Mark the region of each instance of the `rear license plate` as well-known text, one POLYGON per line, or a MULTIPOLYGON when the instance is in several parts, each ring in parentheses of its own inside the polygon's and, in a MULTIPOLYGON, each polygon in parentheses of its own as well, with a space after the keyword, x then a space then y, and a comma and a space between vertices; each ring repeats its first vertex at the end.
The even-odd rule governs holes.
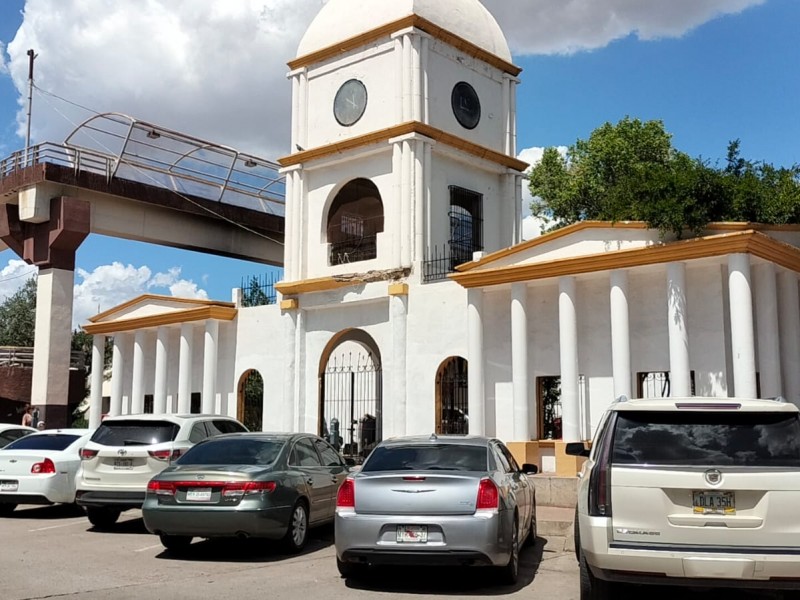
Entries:
POLYGON ((211 488, 200 488, 196 489, 191 489, 187 490, 186 495, 186 501, 197 502, 207 502, 211 500, 212 493, 211 488))
POLYGON ((16 492, 18 489, 18 481, 12 481, 0 481, 0 492, 16 492))
POLYGON ((703 491, 693 491, 693 512, 699 514, 736 514, 735 503, 735 496, 734 492, 703 491))
POLYGON ((396 540, 399 543, 427 543, 427 526, 397 525, 396 540))
POLYGON ((133 468, 133 459, 129 458, 114 458, 114 469, 120 469, 129 470, 133 468))

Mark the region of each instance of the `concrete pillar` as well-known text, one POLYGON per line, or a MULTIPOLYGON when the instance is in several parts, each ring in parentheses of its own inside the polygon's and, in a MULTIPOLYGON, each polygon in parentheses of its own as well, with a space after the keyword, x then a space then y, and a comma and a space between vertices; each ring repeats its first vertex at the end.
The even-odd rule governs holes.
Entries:
POLYGON ((561 277, 559 281, 559 337, 561 381, 562 435, 562 441, 567 442, 580 441, 581 437, 579 395, 578 384, 579 375, 578 362, 577 321, 577 298, 576 279, 572 277, 561 277))
POLYGON ((745 253, 730 254, 728 261, 729 273, 729 282, 731 345, 731 353, 733 362, 734 388, 734 394, 738 397, 753 398, 757 397, 755 357, 755 336, 753 318, 753 299, 751 285, 750 255, 745 253))
MULTIPOLYGON (((297 399, 295 380, 297 375, 296 370, 297 359, 296 355, 297 349, 297 310, 288 310, 283 313, 285 349, 283 355, 285 360, 284 367, 284 379, 283 410, 282 429, 287 432, 295 431, 295 410, 297 399)), ((243 414, 238 416, 243 419, 243 414)))
POLYGON ((392 388, 392 399, 394 407, 392 418, 393 422, 390 435, 407 435, 407 317, 408 313, 407 306, 408 299, 407 295, 407 286, 400 284, 398 285, 406 291, 393 292, 390 287, 390 319, 392 335, 392 364, 390 380, 392 388))
POLYGON ((70 270, 48 268, 39 270, 37 281, 37 297, 35 322, 34 360, 33 365, 31 395, 31 405, 41 409, 41 420, 45 421, 47 427, 66 427, 71 424, 68 412, 71 341, 72 331, 71 327, 73 303, 74 272, 70 270))
POLYGON ((112 360, 111 395, 109 416, 116 416, 122 414, 122 404, 124 373, 126 348, 128 339, 128 334, 119 333, 114 335, 113 339, 112 360))
POLYGON ((178 396, 178 413, 183 414, 189 414, 191 410, 192 376, 193 344, 194 329, 192 323, 182 323, 180 333, 179 369, 178 396))
POLYGON ((479 288, 468 289, 468 421, 468 433, 472 435, 485 435, 485 385, 482 311, 483 307, 483 291, 479 288))
POLYGON ((133 351, 132 378, 132 384, 130 404, 130 414, 140 414, 144 412, 144 369, 145 355, 144 348, 145 344, 146 330, 140 329, 135 332, 133 351))
POLYGON ((800 405, 800 341, 800 300, 798 292, 798 278, 796 273, 789 271, 782 271, 779 276, 778 282, 780 321, 781 325, 780 346, 783 387, 783 396, 795 404, 800 405))
POLYGON ((610 275, 610 304, 612 367, 615 399, 621 396, 632 398, 631 381, 632 377, 631 366, 628 289, 628 272, 624 270, 613 270, 610 275))
POLYGON ((204 348, 204 363, 203 378, 202 401, 202 412, 206 414, 213 414, 217 412, 216 407, 217 368, 218 358, 218 349, 219 321, 212 319, 205 321, 204 348))
POLYGON ((753 270, 756 308, 756 326, 758 334, 758 370, 760 374, 761 396, 767 398, 780 396, 782 392, 780 339, 780 330, 778 314, 778 298, 775 266, 772 262, 755 266, 753 270))
POLYGON ((687 397, 691 395, 691 375, 689 361, 688 331, 687 326, 688 320, 686 294, 686 275, 684 263, 668 263, 667 268, 667 291, 668 325, 671 393, 671 397, 687 397))
POLYGON ((167 411, 167 378, 169 347, 169 336, 170 330, 166 327, 159 327, 157 333, 155 359, 154 392, 154 414, 165 414, 167 411))
POLYGON ((105 353, 106 336, 97 334, 93 336, 92 352, 90 400, 89 415, 89 429, 95 429, 100 425, 102 414, 102 391, 104 375, 105 353))
POLYGON ((402 161, 401 165, 402 171, 400 205, 399 238, 400 236, 400 253, 401 265, 404 267, 410 267, 411 263, 411 250, 412 239, 410 234, 411 228, 411 217, 413 188, 415 181, 412 168, 415 161, 414 150, 415 145, 410 139, 405 139, 402 143, 402 161))
POLYGON ((513 408, 514 441, 528 441, 532 439, 531 422, 529 409, 530 389, 528 374, 528 327, 527 304, 527 283, 514 283, 511 289, 511 334, 512 364, 513 408))
POLYGON ((414 246, 413 261, 418 263, 424 259, 424 253, 425 209, 425 200, 427 193, 424 169, 427 143, 417 139, 414 143, 415 147, 413 168, 415 181, 414 188, 413 206, 414 214, 414 246))
MULTIPOLYGON (((307 421, 306 408, 307 404, 305 395, 306 387, 305 373, 306 369, 306 326, 307 320, 306 312, 302 310, 298 310, 296 320, 296 361, 295 386, 297 402, 296 407, 297 421, 294 431, 315 431, 316 427, 307 421)), ((315 402, 312 409, 315 415, 314 422, 318 426, 318 404, 315 402)), ((318 398, 316 392, 314 398, 318 398)))

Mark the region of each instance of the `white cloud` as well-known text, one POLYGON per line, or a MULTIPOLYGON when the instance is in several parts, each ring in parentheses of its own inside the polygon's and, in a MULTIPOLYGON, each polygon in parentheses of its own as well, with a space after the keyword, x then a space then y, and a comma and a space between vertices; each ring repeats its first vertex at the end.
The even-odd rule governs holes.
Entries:
POLYGON ((31 278, 37 273, 38 269, 27 264, 23 261, 14 259, 8 261, 8 264, 0 270, 0 303, 15 293, 31 278))
POLYGON ((514 54, 566 54, 603 47, 615 40, 632 34, 643 40, 679 37, 708 21, 723 15, 736 14, 750 7, 762 4, 767 0, 484 0, 484 4, 493 14, 504 31, 514 54))
MULTIPOLYGON (((534 198, 530 191, 527 180, 523 180, 522 185, 522 240, 528 240, 537 237, 542 234, 542 227, 546 224, 542 220, 532 216, 530 206, 534 198)), ((526 162, 530 165, 526 172, 530 174, 530 169, 537 165, 541 161, 545 148, 543 147, 530 147, 519 152, 518 158, 526 162)), ((556 148, 563 157, 566 157, 568 149, 566 146, 557 146, 556 148)))

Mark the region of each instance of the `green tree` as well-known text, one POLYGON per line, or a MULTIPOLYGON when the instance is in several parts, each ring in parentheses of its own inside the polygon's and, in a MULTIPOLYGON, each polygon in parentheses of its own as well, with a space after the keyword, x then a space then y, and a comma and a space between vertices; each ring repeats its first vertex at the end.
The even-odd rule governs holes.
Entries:
POLYGON ((36 297, 37 283, 35 277, 27 280, 20 289, 0 304, 0 346, 33 347, 35 331, 36 297))

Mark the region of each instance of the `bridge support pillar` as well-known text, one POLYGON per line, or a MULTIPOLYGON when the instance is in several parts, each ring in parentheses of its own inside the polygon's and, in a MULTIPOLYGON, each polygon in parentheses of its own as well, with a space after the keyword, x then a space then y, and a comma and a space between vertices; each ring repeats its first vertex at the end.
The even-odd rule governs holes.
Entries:
POLYGON ((57 197, 50 201, 49 220, 42 222, 40 212, 34 211, 27 215, 20 215, 19 206, 6 204, 0 211, 0 239, 27 263, 38 267, 36 322, 32 382, 31 405, 40 408, 40 419, 45 421, 47 428, 70 426, 69 401, 69 388, 75 255, 77 249, 89 233, 90 221, 90 206, 88 202, 68 197, 57 197))

